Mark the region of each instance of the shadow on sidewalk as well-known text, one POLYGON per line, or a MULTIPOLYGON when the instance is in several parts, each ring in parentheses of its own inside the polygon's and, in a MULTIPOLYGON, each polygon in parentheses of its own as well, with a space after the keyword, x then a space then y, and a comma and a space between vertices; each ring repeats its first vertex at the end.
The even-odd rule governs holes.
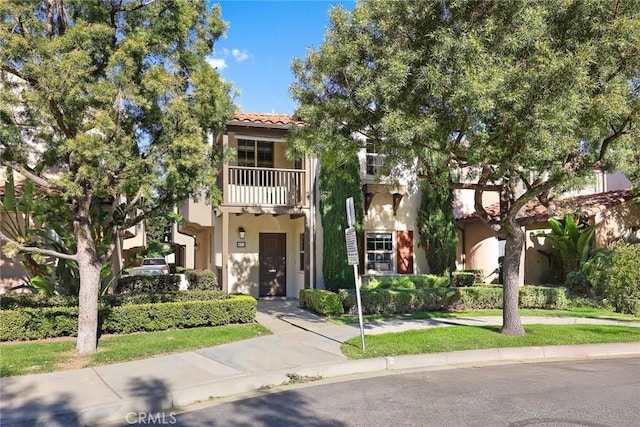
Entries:
MULTIPOLYGON (((38 425, 58 427, 75 426, 81 425, 78 413, 72 409, 72 396, 64 393, 53 395, 51 399, 44 400, 38 399, 33 399, 26 402, 20 406, 13 407, 3 405, 0 417, 0 425, 5 426, 33 426, 38 425)), ((8 383, 2 383, 2 397, 3 401, 12 401, 30 393, 31 387, 26 387, 20 390, 15 390, 7 392, 8 383)))

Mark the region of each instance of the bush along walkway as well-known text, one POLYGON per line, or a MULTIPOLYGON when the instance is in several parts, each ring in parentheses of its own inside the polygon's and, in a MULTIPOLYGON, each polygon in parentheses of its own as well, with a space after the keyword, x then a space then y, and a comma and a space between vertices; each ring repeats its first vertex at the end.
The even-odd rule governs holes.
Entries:
MULTIPOLYGON (((358 325, 336 325, 298 308, 298 301, 259 301, 257 318, 275 334, 203 349, 149 359, 54 373, 1 378, 2 400, 0 404, 4 424, 54 423, 68 425, 92 424, 124 418, 129 412, 172 412, 172 408, 210 399, 286 384, 298 378, 324 378, 389 370, 428 367, 452 367, 520 360, 529 361, 563 357, 640 356, 640 343, 591 344, 584 346, 562 346, 490 349, 395 357, 378 357, 352 361, 341 352, 341 345, 349 339, 359 335, 358 325)), ((428 319, 424 321, 387 321, 367 324, 367 335, 448 324, 463 319, 428 319)), ((484 325, 490 325, 494 319, 472 318, 464 321, 484 325)))

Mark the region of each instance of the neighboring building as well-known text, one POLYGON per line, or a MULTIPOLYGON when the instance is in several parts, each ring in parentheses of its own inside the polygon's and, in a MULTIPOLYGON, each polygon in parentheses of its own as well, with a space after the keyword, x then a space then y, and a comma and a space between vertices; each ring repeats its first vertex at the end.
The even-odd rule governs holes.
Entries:
MULTIPOLYGON (((129 260, 134 258, 135 254, 146 248, 146 235, 143 222, 137 225, 128 229, 123 232, 121 238, 116 241, 116 246, 112 258, 112 269, 115 275, 130 264, 129 260)), ((12 288, 27 283, 29 276, 26 270, 22 267, 21 263, 23 259, 21 255, 10 257, 6 255, 3 250, 0 250, 0 294, 8 293, 12 288)), ((0 220, 3 228, 8 221, 16 222, 17 220, 14 214, 6 211, 0 207, 0 220)), ((5 196, 6 170, 0 169, 0 199, 5 196)), ((15 190, 18 195, 21 192, 23 180, 19 174, 14 173, 15 185, 15 190)), ((3 249, 6 242, 0 241, 1 246, 3 249)), ((110 203, 104 207, 109 210, 111 206, 110 203)), ((38 226, 31 222, 31 227, 38 226)), ((23 225, 24 221, 19 220, 23 225)))
MULTIPOLYGON (((630 190, 631 183, 619 172, 607 174, 598 171, 592 183, 569 193, 555 202, 554 217, 561 219, 567 214, 578 213, 593 226, 597 225, 594 238, 595 247, 605 247, 617 240, 637 232, 640 227, 640 205, 632 202, 633 196, 630 190)), ((494 234, 473 209, 473 190, 458 190, 456 194, 455 214, 458 227, 458 242, 457 261, 458 269, 483 269, 486 282, 499 282, 500 260, 504 256, 505 242, 494 234)), ((526 237, 520 272, 521 284, 541 284, 550 283, 553 278, 552 261, 549 257, 551 247, 544 237, 538 236, 539 232, 549 232, 548 219, 552 216, 545 207, 537 203, 530 202, 521 210, 520 218, 527 218, 526 237)), ((499 211, 498 196, 494 193, 485 198, 485 204, 490 215, 497 215, 499 211)))

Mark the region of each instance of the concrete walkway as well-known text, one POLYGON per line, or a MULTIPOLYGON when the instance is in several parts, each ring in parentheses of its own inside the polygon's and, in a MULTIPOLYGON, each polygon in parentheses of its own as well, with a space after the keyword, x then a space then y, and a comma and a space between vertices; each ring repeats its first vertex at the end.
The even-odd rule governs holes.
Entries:
MULTIPOLYGON (((187 352, 137 361, 45 374, 0 378, 0 426, 29 425, 63 426, 92 425, 123 418, 132 413, 157 413, 167 408, 183 406, 214 398, 234 395, 288 382, 290 374, 325 378, 390 370, 429 368, 433 369, 484 364, 507 363, 575 358, 618 356, 640 356, 640 343, 596 344, 573 346, 527 347, 478 350, 357 360, 348 360, 339 349, 344 340, 361 335, 358 325, 335 325, 299 308, 297 300, 260 300, 256 320, 272 331, 273 335, 187 352)), ((371 322, 365 325, 367 335, 412 329, 459 325, 500 325, 501 317, 482 317, 371 322)), ((640 323, 576 318, 522 317, 524 324, 620 324, 640 327, 640 323)))

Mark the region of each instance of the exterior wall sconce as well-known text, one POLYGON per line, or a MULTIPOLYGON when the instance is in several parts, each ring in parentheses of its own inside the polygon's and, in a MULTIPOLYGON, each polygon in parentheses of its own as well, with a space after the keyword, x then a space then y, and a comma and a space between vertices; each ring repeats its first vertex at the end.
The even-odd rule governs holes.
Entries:
POLYGON ((238 231, 240 239, 244 239, 246 234, 246 232, 244 228, 243 227, 239 227, 238 231))

